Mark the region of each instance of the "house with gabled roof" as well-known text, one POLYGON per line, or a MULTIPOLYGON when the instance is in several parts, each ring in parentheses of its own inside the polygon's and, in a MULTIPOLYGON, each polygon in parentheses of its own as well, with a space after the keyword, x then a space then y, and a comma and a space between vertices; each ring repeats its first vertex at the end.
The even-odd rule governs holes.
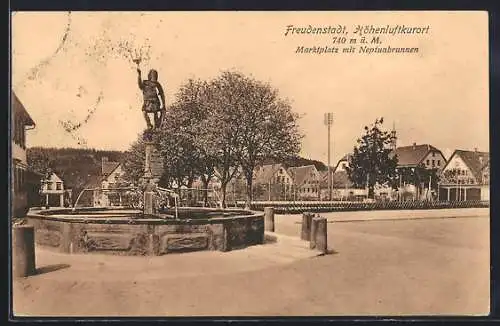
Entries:
POLYGON ((347 171, 347 167, 349 167, 350 158, 352 157, 352 154, 348 153, 349 154, 344 155, 337 163, 334 169, 333 168, 333 172, 347 171))
MULTIPOLYGON (((391 153, 391 157, 397 156, 398 160, 397 169, 412 169, 420 166, 429 169, 434 169, 438 171, 442 170, 446 163, 446 159, 441 151, 435 147, 429 144, 419 144, 413 143, 411 146, 405 146, 395 147, 395 143, 391 153)), ((337 174, 337 180, 342 184, 333 186, 335 193, 340 191, 335 191, 336 188, 347 188, 348 195, 361 196, 365 190, 361 189, 357 189, 348 181, 347 170, 352 154, 349 153, 342 157, 336 165, 334 175, 337 174)), ((414 198, 419 194, 419 185, 415 185, 415 180, 405 180, 401 177, 400 182, 399 192, 409 194, 414 198)), ((376 195, 380 197, 395 197, 394 191, 388 187, 381 185, 377 185, 375 191, 376 195)), ((420 195, 424 197, 429 196, 428 189, 424 187, 425 188, 420 195)))
POLYGON ((306 165, 304 166, 292 167, 288 168, 288 174, 292 177, 293 191, 292 190, 294 200, 320 200, 320 187, 321 175, 315 166, 316 165, 306 165))
POLYGON ((92 196, 91 203, 92 206, 100 207, 111 206, 121 206, 122 203, 121 192, 117 191, 117 196, 114 196, 112 189, 121 187, 124 182, 124 172, 122 164, 119 162, 109 161, 108 157, 101 157, 101 168, 100 175, 92 175, 84 187, 87 189, 91 189, 92 196))
MULTIPOLYGON (((417 167, 422 167, 429 170, 435 170, 439 173, 444 167, 447 161, 442 152, 435 147, 429 144, 420 144, 412 143, 414 145, 397 147, 390 155, 397 155, 398 161, 397 170, 402 169, 413 169, 417 167)), ((430 198, 434 195, 432 190, 427 183, 415 184, 415 180, 407 180, 403 177, 406 173, 401 173, 398 190, 401 196, 408 197, 408 195, 414 199, 421 198, 430 198)))
POLYGON ((284 164, 279 163, 277 164, 269 164, 256 167, 253 174, 253 196, 255 200, 288 200, 292 198, 292 190, 293 178, 284 164))
POLYGON ((64 207, 64 201, 65 189, 63 180, 54 172, 51 172, 41 180, 41 186, 40 193, 45 200, 45 206, 50 207, 48 206, 55 207, 64 207))
POLYGON ((489 200, 489 192, 490 156, 489 152, 481 152, 476 149, 472 151, 462 150, 455 150, 442 171, 439 186, 439 198, 442 200, 455 201, 478 200, 489 200))
POLYGON ((446 165, 446 160, 444 156, 440 150, 433 146, 429 144, 422 144, 418 145, 414 142, 413 145, 407 146, 398 147, 390 154, 397 155, 398 161, 398 168, 410 168, 419 166, 423 166, 428 169, 435 169, 440 170, 446 165))

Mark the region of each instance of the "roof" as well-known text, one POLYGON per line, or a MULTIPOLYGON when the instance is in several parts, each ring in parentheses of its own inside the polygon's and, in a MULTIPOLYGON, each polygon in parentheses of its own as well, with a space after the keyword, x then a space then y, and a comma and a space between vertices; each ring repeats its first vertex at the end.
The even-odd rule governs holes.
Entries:
POLYGON ((349 154, 349 153, 345 155, 339 160, 339 162, 344 161, 348 161, 349 159, 352 155, 353 154, 349 154))
POLYGON ((456 155, 458 155, 463 161, 471 171, 471 172, 477 180, 481 180, 481 176, 483 169, 489 166, 489 156, 490 156, 489 152, 470 151, 460 150, 455 150, 450 159, 456 155))
POLYGON ((54 181, 62 181, 60 182, 64 181, 54 172, 51 172, 48 178, 45 178, 44 181, 49 181, 47 180, 54 181))
POLYGON ((438 149, 431 145, 427 144, 422 144, 420 145, 413 145, 400 147, 396 148, 395 153, 398 158, 398 166, 415 166, 421 163, 423 159, 427 156, 428 152, 435 151, 441 152, 438 149))
POLYGON ((339 166, 341 162, 348 162, 352 155, 351 153, 347 153, 349 154, 345 154, 337 163, 334 167, 333 169, 335 172, 339 166))
POLYGON ((284 168, 283 164, 268 164, 270 165, 265 165, 257 167, 255 171, 255 183, 258 184, 268 183, 269 181, 280 168, 284 168))
POLYGON ((106 162, 102 162, 102 167, 101 174, 104 176, 110 175, 120 164, 121 163, 117 162, 105 161, 106 162))
POLYGON ((102 186, 101 181, 102 183, 102 178, 101 176, 91 175, 89 179, 85 184, 84 188, 101 188, 102 186))
POLYGON ((484 158, 483 161, 483 165, 481 166, 481 170, 489 169, 490 165, 489 153, 488 152, 488 157, 484 162, 484 158))
POLYGON ((316 179, 320 177, 321 176, 318 172, 318 171, 314 165, 305 165, 307 166, 291 167, 287 170, 293 179, 295 185, 300 185, 304 184, 306 180, 310 179, 311 172, 315 175, 316 179))
POLYGON ((11 104, 13 108, 13 110, 18 112, 22 114, 24 117, 26 125, 33 126, 35 126, 35 123, 29 114, 26 109, 17 96, 14 91, 11 91, 11 104))

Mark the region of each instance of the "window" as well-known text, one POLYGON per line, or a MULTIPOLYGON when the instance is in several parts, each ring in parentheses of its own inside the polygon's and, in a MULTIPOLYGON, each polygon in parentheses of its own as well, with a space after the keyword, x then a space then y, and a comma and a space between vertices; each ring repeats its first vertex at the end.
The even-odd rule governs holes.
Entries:
POLYGON ((52 182, 47 182, 47 190, 52 190, 52 182))
POLYGON ((429 165, 429 160, 427 159, 426 161, 426 165, 429 165))
POLYGON ((432 157, 435 157, 435 152, 432 152, 432 157))
POLYGON ((62 183, 61 182, 57 182, 56 185, 56 190, 62 190, 62 183))
POLYGON ((343 163, 342 166, 343 169, 346 169, 346 163, 343 163))
POLYGON ((437 160, 437 166, 440 166, 440 160, 437 160))
POLYGON ((435 165, 435 160, 433 158, 432 163, 433 168, 435 165))

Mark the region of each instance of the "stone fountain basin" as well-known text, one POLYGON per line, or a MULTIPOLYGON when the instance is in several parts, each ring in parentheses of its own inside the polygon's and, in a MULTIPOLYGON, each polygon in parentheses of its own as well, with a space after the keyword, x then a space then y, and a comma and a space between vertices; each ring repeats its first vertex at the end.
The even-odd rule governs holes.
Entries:
POLYGON ((63 253, 105 253, 119 255, 160 255, 187 251, 210 250, 227 251, 264 243, 264 220, 263 213, 239 209, 226 210, 206 208, 184 208, 178 208, 179 219, 175 219, 175 209, 166 210, 157 215, 144 216, 141 211, 137 210, 113 208, 78 208, 74 210, 70 208, 42 210, 28 213, 27 218, 29 224, 34 225, 35 231, 35 240, 37 245, 48 247, 63 253))

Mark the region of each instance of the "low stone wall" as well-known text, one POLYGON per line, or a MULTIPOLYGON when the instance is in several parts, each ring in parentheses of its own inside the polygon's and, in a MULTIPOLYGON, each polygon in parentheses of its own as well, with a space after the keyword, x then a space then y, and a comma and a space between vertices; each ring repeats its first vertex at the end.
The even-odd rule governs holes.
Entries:
MULTIPOLYGON (((246 211, 241 211, 242 215, 226 217, 204 219, 200 218, 194 219, 132 219, 120 217, 100 218, 87 218, 82 215, 53 216, 41 213, 37 214, 33 213, 27 215, 28 223, 35 227, 35 240, 38 245, 50 247, 64 253, 105 253, 123 255, 161 255, 170 253, 203 250, 213 250, 226 251, 263 243, 264 239, 264 223, 263 214, 246 211)), ((57 214, 64 214, 63 210, 58 210, 57 214)))

